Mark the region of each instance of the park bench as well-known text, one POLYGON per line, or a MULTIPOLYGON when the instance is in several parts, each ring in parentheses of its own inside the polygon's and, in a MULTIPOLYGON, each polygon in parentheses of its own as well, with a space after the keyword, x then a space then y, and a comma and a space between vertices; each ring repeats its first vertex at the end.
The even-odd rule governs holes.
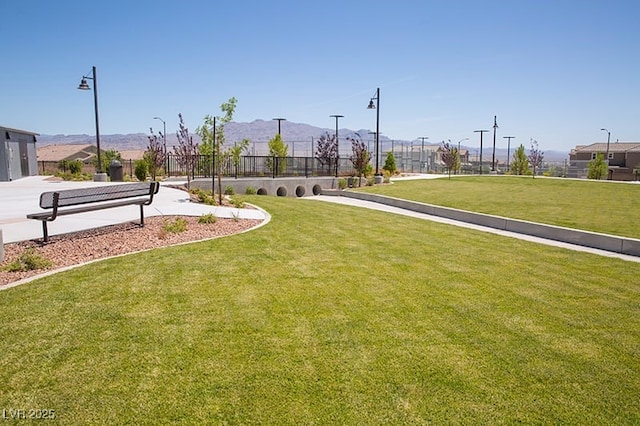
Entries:
POLYGON ((143 207, 152 203, 153 197, 159 190, 159 182, 143 182, 137 183, 120 184, 45 192, 40 195, 40 207, 44 209, 52 209, 45 212, 28 214, 27 218, 42 221, 44 242, 48 242, 48 234, 47 223, 53 221, 59 216, 81 213, 130 205, 140 205, 140 226, 144 226, 144 216, 143 207), (83 206, 72 208, 65 208, 79 205, 83 206))

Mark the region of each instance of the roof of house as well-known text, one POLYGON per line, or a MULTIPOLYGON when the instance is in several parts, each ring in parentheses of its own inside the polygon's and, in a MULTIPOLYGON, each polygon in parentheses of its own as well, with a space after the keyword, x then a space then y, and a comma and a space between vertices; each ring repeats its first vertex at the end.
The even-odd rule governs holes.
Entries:
POLYGON ((53 144, 37 148, 37 159, 40 161, 51 161, 72 160, 78 159, 84 161, 92 157, 96 154, 97 150, 95 146, 91 144, 82 145, 76 144, 53 144))
MULTIPOLYGON (((640 152, 640 142, 615 142, 609 144, 608 152, 627 152, 631 151, 636 152, 640 152)), ((607 152, 607 143, 598 142, 590 145, 578 145, 570 152, 573 154, 581 152, 586 152, 590 153, 595 152, 607 152)))

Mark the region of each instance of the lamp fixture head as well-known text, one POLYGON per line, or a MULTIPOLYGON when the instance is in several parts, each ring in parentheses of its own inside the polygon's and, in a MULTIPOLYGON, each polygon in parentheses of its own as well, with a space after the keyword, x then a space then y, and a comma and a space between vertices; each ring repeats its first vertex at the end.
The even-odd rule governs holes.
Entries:
POLYGON ((373 97, 370 101, 370 102, 367 108, 370 109, 376 109, 376 106, 373 101, 373 97))
POLYGON ((79 90, 89 90, 91 89, 87 82, 86 78, 82 78, 80 85, 78 87, 79 90))

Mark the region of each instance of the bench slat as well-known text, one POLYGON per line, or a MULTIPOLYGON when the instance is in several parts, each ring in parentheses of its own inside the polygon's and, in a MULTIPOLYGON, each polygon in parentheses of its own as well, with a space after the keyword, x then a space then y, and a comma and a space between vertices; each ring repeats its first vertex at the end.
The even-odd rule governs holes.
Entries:
POLYGON ((40 197, 40 207, 45 209, 54 207, 54 194, 59 193, 58 207, 64 207, 104 201, 108 201, 139 196, 146 196, 151 195, 152 188, 150 183, 132 183, 127 184, 94 187, 55 191, 42 193, 40 197))

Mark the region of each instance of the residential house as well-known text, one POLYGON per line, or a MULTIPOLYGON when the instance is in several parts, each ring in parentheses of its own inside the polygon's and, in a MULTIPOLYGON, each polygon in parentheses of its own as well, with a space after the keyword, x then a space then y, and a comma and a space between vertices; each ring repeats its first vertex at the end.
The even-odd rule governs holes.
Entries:
POLYGON ((599 153, 603 154, 608 164, 608 180, 632 181, 640 179, 640 142, 620 142, 610 143, 607 151, 607 143, 600 142, 589 145, 579 145, 572 149, 569 156, 569 160, 568 177, 587 178, 588 163, 595 159, 599 153))

